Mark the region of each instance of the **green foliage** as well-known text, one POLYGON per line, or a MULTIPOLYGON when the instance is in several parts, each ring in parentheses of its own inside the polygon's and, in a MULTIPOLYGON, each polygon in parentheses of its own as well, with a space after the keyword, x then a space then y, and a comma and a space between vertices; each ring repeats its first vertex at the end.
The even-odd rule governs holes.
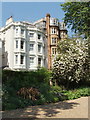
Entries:
POLYGON ((72 88, 74 88, 79 85, 86 84, 86 82, 90 83, 90 79, 89 64, 88 54, 87 50, 88 50, 87 44, 87 40, 83 40, 83 43, 81 38, 81 41, 79 37, 79 39, 76 38, 70 39, 69 38, 65 40, 61 40, 58 45, 58 51, 59 51, 55 61, 53 65, 52 76, 53 74, 53 81, 56 81, 58 85, 62 85, 66 87, 67 89, 72 88))
POLYGON ((52 103, 57 102, 62 100, 71 99, 72 99, 79 97, 79 95, 82 96, 90 95, 90 88, 88 93, 87 91, 87 88, 83 89, 82 88, 72 92, 71 93, 67 91, 62 89, 62 87, 56 86, 51 86, 48 84, 49 78, 51 75, 51 73, 46 70, 43 69, 41 72, 41 70, 35 71, 31 72, 33 71, 28 72, 28 71, 23 72, 19 71, 3 71, 3 84, 2 101, 2 106, 3 110, 9 110, 21 108, 24 108, 31 105, 38 105, 52 103), (20 96, 17 93, 19 89, 23 87, 27 88, 27 89, 31 87, 36 88, 40 93, 39 97, 35 100, 34 100, 20 96), (43 79, 38 79, 41 77, 43 79), (36 74, 39 73, 38 75, 36 74), (73 95, 73 98, 70 97, 72 97, 73 95), (22 76, 23 74, 23 78, 22 76), (35 78, 36 76, 36 80, 35 78), (73 94, 74 92, 74 95, 73 94), (75 96, 76 94, 76 97, 75 96))
POLYGON ((3 89, 3 94, 2 98, 3 104, 3 110, 9 110, 14 109, 28 107, 26 106, 33 105, 42 104, 54 102, 60 101, 59 100, 58 96, 57 96, 54 94, 52 89, 49 84, 49 80, 51 76, 51 73, 47 70, 43 68, 40 69, 36 71, 15 71, 5 70, 1 73, 3 73, 3 85, 2 83, 3 89), (30 99, 26 97, 25 99, 22 95, 19 95, 17 94, 20 89, 21 91, 21 88, 26 88, 25 91, 27 88, 27 91, 30 87, 37 88, 37 90, 40 92, 40 96, 35 100, 30 99))
POLYGON ((89 25, 90 17, 90 1, 88 2, 67 2, 61 5, 63 10, 64 10, 65 14, 64 21, 69 28, 71 25, 72 29, 73 30, 76 32, 79 32, 81 34, 85 34, 86 37, 90 36, 90 23, 89 25))
MULTIPOLYGON (((44 68, 42 68, 36 71, 17 71, 3 70, 2 73, 2 87, 3 93, 2 91, 3 95, 2 98, 3 110, 12 109, 22 108, 27 106, 30 105, 34 105, 39 103, 39 101, 42 101, 42 103, 46 102, 46 98, 47 99, 45 94, 47 94, 48 97, 48 92, 50 88, 49 86, 50 72, 44 68), (24 99, 21 95, 20 97, 17 93, 22 87, 23 89, 23 87, 28 89, 28 88, 32 87, 36 88, 41 92, 40 94, 40 98, 37 98, 39 99, 35 101, 28 99, 24 99), (41 96, 44 96, 45 102, 43 99, 41 96), (46 90, 46 93, 43 92, 45 92, 46 90), (44 91, 43 90, 44 88, 44 91)), ((47 101, 49 101, 48 99, 47 101)))
POLYGON ((56 102, 64 100, 68 97, 63 94, 63 90, 62 87, 58 86, 52 86, 51 89, 51 93, 54 95, 53 102, 56 102))
MULTIPOLYGON (((77 54, 77 56, 74 54, 76 58, 76 61, 73 65, 72 62, 71 57, 75 62, 75 59, 71 56, 73 55, 68 56, 68 59, 70 59, 68 63, 70 63, 71 64, 73 69, 71 70, 71 68, 69 73, 68 71, 67 74, 69 74, 70 78, 69 76, 67 79, 71 81, 71 76, 73 75, 73 78, 75 78, 79 81, 81 81, 78 83, 82 84, 82 83, 86 84, 85 81, 86 80, 89 84, 90 86, 90 71, 89 69, 90 65, 90 61, 89 63, 90 59, 90 23, 89 25, 90 17, 90 1, 86 2, 67 2, 61 5, 63 10, 64 10, 65 14, 64 21, 68 27, 71 27, 73 31, 78 33, 84 37, 85 38, 87 38, 87 50, 85 50, 86 45, 86 43, 84 48, 84 45, 80 47, 78 48, 80 48, 80 52, 76 51, 77 50, 75 46, 75 50, 76 49, 74 53, 76 52, 77 54), (72 74, 72 71, 74 71, 73 72, 72 74), (72 75, 70 76, 71 73, 72 75), (82 78, 82 82, 81 80, 82 78)), ((68 45, 67 43, 67 47, 65 46, 66 50, 68 46, 68 45)), ((68 64, 66 68, 67 71, 68 64)), ((66 73, 66 72, 65 70, 65 75, 66 73)), ((63 79, 63 78, 64 77, 60 78, 63 79)), ((75 81, 75 80, 76 79, 72 80, 75 81)), ((84 39, 82 42, 83 43, 84 39)), ((67 56, 66 53, 65 55, 67 56)), ((65 62, 67 61, 66 59, 65 62)), ((68 66, 70 67, 70 65, 68 66)), ((70 83, 69 81, 68 83, 70 83)), ((66 58, 67 60, 67 57, 66 58)))
POLYGON ((66 95, 68 100, 75 99, 79 98, 83 96, 90 96, 90 87, 82 87, 84 88, 79 88, 74 90, 64 91, 64 95, 66 95))
POLYGON ((6 70, 2 71, 3 75, 2 77, 4 78, 2 78, 3 84, 8 84, 9 86, 7 87, 11 87, 10 86, 15 88, 16 89, 21 89, 19 88, 23 87, 38 86, 36 85, 40 82, 41 83, 45 83, 43 82, 48 83, 49 83, 50 74, 49 71, 44 68, 42 68, 36 71, 29 71, 31 72, 27 71, 14 71, 6 70))
POLYGON ((42 82, 49 83, 49 78, 50 80, 51 75, 50 71, 46 70, 48 69, 42 68, 37 71, 37 76, 39 80, 37 81, 42 82))
POLYGON ((54 92, 62 92, 62 88, 59 86, 52 86, 53 93, 54 92))
POLYGON ((45 102, 46 103, 56 102, 59 101, 59 96, 57 96, 54 94, 54 90, 53 87, 52 87, 47 84, 41 84, 39 87, 40 93, 42 94, 41 97, 41 101, 45 102))

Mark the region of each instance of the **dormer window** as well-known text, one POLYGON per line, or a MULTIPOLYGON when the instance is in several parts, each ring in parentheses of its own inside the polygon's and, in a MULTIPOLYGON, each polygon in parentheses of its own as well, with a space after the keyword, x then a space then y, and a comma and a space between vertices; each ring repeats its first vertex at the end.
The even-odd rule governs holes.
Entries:
POLYGON ((57 18, 50 18, 50 25, 58 26, 58 22, 59 22, 57 18))
POLYGON ((54 18, 53 22, 54 26, 56 24, 56 20, 54 18))

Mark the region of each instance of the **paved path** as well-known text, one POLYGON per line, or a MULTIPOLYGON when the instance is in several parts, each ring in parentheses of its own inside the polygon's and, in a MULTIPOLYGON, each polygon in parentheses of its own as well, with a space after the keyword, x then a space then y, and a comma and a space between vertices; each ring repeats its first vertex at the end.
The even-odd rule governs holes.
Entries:
POLYGON ((61 102, 50 104, 46 105, 32 106, 22 109, 15 110, 9 111, 7 111, 3 112, 3 118, 29 118, 27 117, 32 118, 88 118, 88 97, 82 97, 82 98, 71 100, 69 100, 61 102))

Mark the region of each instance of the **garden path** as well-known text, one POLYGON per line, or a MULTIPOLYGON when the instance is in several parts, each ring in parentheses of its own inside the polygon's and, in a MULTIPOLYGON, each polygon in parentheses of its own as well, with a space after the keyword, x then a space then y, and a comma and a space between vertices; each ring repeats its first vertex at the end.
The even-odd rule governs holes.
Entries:
POLYGON ((88 118, 88 102, 89 98, 88 100, 89 97, 82 97, 77 99, 71 100, 67 100, 62 102, 62 101, 57 103, 53 103, 45 105, 32 106, 26 107, 28 108, 14 110, 10 111, 6 111, 2 112, 3 119, 4 118, 35 118, 33 119, 38 118, 88 118))

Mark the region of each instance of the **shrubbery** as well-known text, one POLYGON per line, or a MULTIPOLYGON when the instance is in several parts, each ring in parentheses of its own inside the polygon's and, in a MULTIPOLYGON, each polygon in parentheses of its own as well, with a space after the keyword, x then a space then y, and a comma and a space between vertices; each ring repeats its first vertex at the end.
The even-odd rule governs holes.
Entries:
POLYGON ((17 71, 3 70, 2 73, 2 82, 3 94, 2 98, 3 104, 2 103, 3 107, 3 110, 9 109, 13 109, 25 107, 25 106, 37 104, 40 100, 41 99, 42 101, 42 97, 44 94, 44 98, 46 97, 45 94, 47 93, 47 95, 50 88, 49 83, 50 74, 49 71, 43 68, 41 69, 40 69, 36 71, 17 71), (35 88, 39 91, 40 91, 40 98, 38 102, 36 101, 38 100, 34 101, 33 100, 26 98, 28 99, 23 99, 25 98, 17 94, 20 90, 21 88, 25 88, 27 89, 32 88, 30 87, 35 88), (46 93, 45 92, 46 90, 46 93))
POLYGON ((2 72, 3 84, 7 84, 12 87, 16 89, 18 89, 22 87, 31 87, 29 86, 33 87, 31 86, 36 87, 37 87, 37 84, 40 83, 49 83, 50 74, 49 71, 43 68, 40 69, 36 71, 17 71, 3 70, 2 72))
POLYGON ((54 63, 53 68, 53 74, 52 72, 53 78, 53 82, 55 82, 55 80, 58 85, 62 85, 68 89, 77 87, 78 86, 87 84, 87 85, 89 84, 90 86, 90 79, 89 60, 88 49, 88 45, 87 40, 83 40, 79 38, 79 40, 75 38, 71 39, 69 38, 65 40, 61 40, 59 44, 58 45, 58 54, 54 63))
POLYGON ((63 93, 66 97, 67 95, 67 99, 70 100, 79 98, 83 96, 90 96, 90 87, 81 87, 83 88, 79 88, 72 90, 66 91, 68 90, 63 91, 63 93))
POLYGON ((68 99, 74 99, 83 96, 89 96, 90 94, 90 88, 84 88, 72 90, 67 91, 63 86, 51 86, 50 87, 49 82, 51 75, 51 74, 48 70, 44 69, 39 69, 41 70, 33 71, 13 71, 3 70, 2 73, 3 78, 2 81, 3 84, 2 85, 3 90, 2 95, 2 104, 3 110, 8 110, 22 108, 33 105, 39 105, 43 104, 52 103, 68 99), (22 95, 21 91, 22 91, 25 90, 22 95), (29 92, 28 94, 26 93, 29 92))
POLYGON ((9 110, 13 109, 22 108, 26 107, 30 105, 36 105, 54 102, 56 102, 60 100, 58 95, 57 95, 53 92, 55 91, 49 84, 49 82, 51 74, 49 71, 43 68, 41 69, 40 69, 36 71, 17 71, 3 70, 2 72, 3 80, 2 78, 3 83, 2 85, 3 89, 2 104, 3 110, 9 110), (39 92, 40 93, 39 96, 36 97, 35 95, 35 91, 39 92), (28 91, 29 92, 31 93, 27 94, 27 89, 28 90, 31 90, 32 88, 32 91, 28 91), (31 98, 30 96, 31 94, 31 98))

